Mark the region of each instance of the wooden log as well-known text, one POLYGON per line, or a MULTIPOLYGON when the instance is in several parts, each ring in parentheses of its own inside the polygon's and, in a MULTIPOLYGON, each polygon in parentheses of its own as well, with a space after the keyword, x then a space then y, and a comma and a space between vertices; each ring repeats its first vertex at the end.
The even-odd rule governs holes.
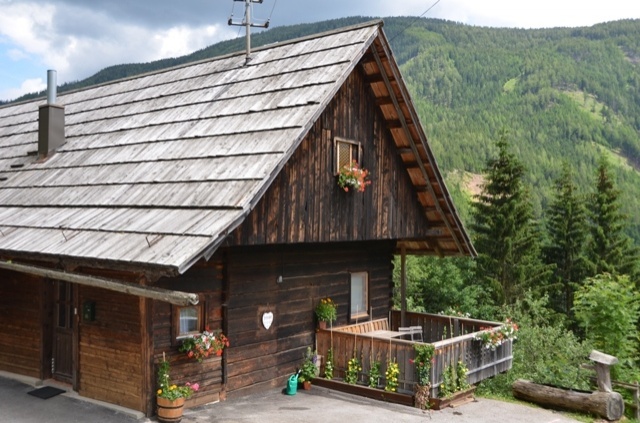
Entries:
POLYGON ((0 268, 33 275, 75 283, 80 285, 96 287, 112 291, 168 302, 180 306, 197 305, 199 301, 198 294, 170 290, 154 287, 135 284, 98 277, 68 273, 63 271, 9 262, 0 261, 0 268))
POLYGON ((618 420, 624 415, 624 402, 622 396, 616 392, 600 392, 586 393, 567 390, 538 384, 525 380, 518 379, 512 386, 513 392, 516 398, 544 405, 577 411, 590 413, 598 415, 610 421, 618 420))

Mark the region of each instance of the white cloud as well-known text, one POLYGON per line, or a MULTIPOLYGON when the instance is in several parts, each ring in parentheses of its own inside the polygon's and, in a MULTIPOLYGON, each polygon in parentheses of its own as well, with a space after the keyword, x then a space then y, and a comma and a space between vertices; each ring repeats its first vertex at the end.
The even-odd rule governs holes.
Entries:
POLYGON ((45 89, 47 85, 45 81, 41 78, 37 78, 33 79, 28 79, 22 82, 21 86, 17 88, 11 88, 0 92, 0 98, 7 99, 13 99, 17 98, 26 93, 37 92, 41 91, 45 89))
POLYGON ((21 60, 26 59, 30 56, 22 50, 18 49, 8 49, 7 54, 12 60, 17 61, 21 60))
POLYGON ((0 33, 6 41, 10 42, 29 53, 41 54, 45 53, 49 44, 47 40, 42 37, 43 31, 40 29, 46 29, 51 27, 53 14, 55 9, 49 5, 40 6, 30 3, 10 3, 7 5, 3 5, 0 14, 0 33))
MULTIPOLYGON (((131 21, 121 21, 98 10, 73 6, 55 6, 51 4, 38 4, 27 2, 0 2, 0 39, 11 46, 6 55, 13 61, 30 58, 42 68, 43 79, 46 69, 57 69, 59 84, 85 78, 107 66, 124 63, 145 62, 184 55, 230 37, 232 33, 226 26, 218 25, 159 27, 143 27, 131 21)), ((38 85, 33 83, 37 79, 30 79, 19 86, 7 89, 0 98, 13 98, 32 91, 38 85)))
POLYGON ((160 31, 153 36, 157 42, 155 52, 157 58, 176 57, 181 56, 202 48, 215 42, 214 40, 218 40, 222 39, 219 34, 223 32, 219 26, 206 26, 193 28, 185 26, 177 26, 164 31, 160 31))

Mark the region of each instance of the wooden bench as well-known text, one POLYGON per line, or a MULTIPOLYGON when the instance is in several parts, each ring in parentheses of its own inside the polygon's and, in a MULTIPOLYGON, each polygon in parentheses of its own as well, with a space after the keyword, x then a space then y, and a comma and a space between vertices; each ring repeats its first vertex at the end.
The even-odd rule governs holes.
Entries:
POLYGON ((344 332, 362 334, 379 330, 383 330, 385 331, 389 330, 389 327, 387 319, 377 319, 379 320, 374 320, 356 324, 334 328, 334 330, 344 332))

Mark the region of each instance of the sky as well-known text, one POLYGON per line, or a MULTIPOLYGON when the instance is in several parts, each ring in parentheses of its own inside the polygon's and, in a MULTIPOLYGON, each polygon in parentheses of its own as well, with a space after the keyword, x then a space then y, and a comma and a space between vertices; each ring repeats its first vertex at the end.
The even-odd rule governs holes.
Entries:
MULTIPOLYGON (((46 89, 46 69, 56 69, 59 84, 83 79, 108 66, 125 63, 137 63, 184 55, 220 41, 244 35, 244 28, 227 26, 227 20, 233 15, 234 21, 242 20, 245 1, 239 0, 0 0, 0 100, 10 100, 27 93, 46 89)), ((478 26, 526 28, 578 27, 622 19, 640 19, 640 0, 426 0, 263 0, 262 4, 254 3, 252 14, 257 24, 270 18, 270 27, 319 21, 350 16, 384 17, 391 16, 419 16, 428 10, 424 17, 443 19, 478 26)))

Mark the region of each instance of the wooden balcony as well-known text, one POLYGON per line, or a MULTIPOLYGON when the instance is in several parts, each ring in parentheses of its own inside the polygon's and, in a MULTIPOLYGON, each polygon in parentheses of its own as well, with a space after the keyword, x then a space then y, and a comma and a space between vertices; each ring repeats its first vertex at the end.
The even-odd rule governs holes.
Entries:
MULTIPOLYGON (((463 361, 468 368, 468 383, 474 384, 512 368, 512 341, 508 340, 494 350, 483 348, 480 341, 473 340, 476 333, 487 328, 498 328, 502 323, 449 316, 406 312, 404 326, 421 326, 423 342, 430 343, 435 347, 435 359, 431 373, 431 396, 437 397, 445 367, 463 361)), ((419 341, 407 340, 408 335, 399 333, 400 311, 391 311, 389 320, 383 319, 317 331, 317 353, 326 357, 329 348, 333 348, 334 356, 334 379, 344 379, 348 361, 356 354, 362 364, 362 371, 358 381, 366 385, 371 362, 376 360, 382 363, 381 370, 383 379, 387 362, 395 360, 399 365, 399 393, 411 396, 416 380, 415 366, 410 362, 415 358, 414 344, 419 341)), ((382 378, 379 385, 384 386, 385 382, 382 378)))

